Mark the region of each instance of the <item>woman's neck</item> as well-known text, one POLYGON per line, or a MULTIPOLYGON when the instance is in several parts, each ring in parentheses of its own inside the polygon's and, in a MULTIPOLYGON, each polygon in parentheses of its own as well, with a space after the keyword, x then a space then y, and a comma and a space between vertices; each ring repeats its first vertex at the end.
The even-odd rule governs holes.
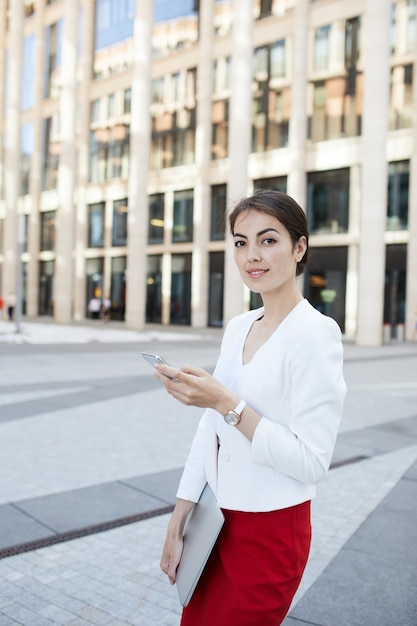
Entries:
POLYGON ((293 309, 298 304, 304 299, 298 289, 284 299, 271 296, 270 298, 266 293, 263 297, 264 313, 262 317, 262 324, 266 326, 278 326, 283 320, 293 309))

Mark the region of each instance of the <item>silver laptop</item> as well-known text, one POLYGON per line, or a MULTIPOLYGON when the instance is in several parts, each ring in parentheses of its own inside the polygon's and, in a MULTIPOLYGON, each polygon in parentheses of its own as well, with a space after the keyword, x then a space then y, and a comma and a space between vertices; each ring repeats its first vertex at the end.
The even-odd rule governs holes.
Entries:
POLYGON ((219 534, 224 522, 224 515, 218 506, 214 494, 207 483, 198 502, 195 506, 186 523, 184 531, 184 540, 183 551, 176 575, 176 583, 179 599, 182 606, 187 606, 192 595, 219 534))

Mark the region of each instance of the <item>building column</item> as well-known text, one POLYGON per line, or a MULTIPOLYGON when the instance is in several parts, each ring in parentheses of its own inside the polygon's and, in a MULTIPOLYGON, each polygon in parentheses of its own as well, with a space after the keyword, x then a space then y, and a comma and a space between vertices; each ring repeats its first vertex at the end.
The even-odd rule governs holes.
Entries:
MULTIPOLYGON (((227 181, 227 208, 232 209, 237 202, 248 194, 248 163, 251 147, 252 94, 251 90, 253 61, 253 4, 252 0, 234 0, 233 15, 233 29, 231 83, 228 153, 229 161, 229 171, 227 181)), ((224 320, 226 324, 234 316, 241 313, 245 310, 245 290, 234 263, 233 244, 226 229, 224 307, 224 320)))
POLYGON ((27 317, 34 317, 38 314, 39 296, 39 260, 40 238, 40 216, 39 209, 40 205, 41 183, 42 153, 42 115, 44 63, 45 57, 45 25, 44 21, 45 11, 45 5, 44 0, 37 0, 34 18, 35 22, 35 74, 37 78, 35 82, 34 105, 34 139, 31 166, 30 188, 31 210, 29 217, 28 249, 29 253, 27 280, 27 317))
POLYGON ((209 174, 211 155, 211 111, 212 75, 213 0, 201 0, 200 5, 199 27, 200 31, 199 54, 199 61, 197 69, 197 112, 195 146, 196 154, 197 177, 194 192, 194 247, 192 261, 192 307, 191 322, 193 327, 198 328, 206 327, 208 322, 209 254, 207 250, 207 235, 210 231, 210 195, 209 174))
POLYGON ((132 100, 130 134, 130 158, 128 196, 128 244, 127 271, 126 325, 133 329, 142 329, 145 322, 146 300, 146 252, 148 225, 148 197, 147 190, 149 163, 151 125, 150 108, 151 74, 151 42, 153 22, 153 1, 136 0, 133 41, 132 100))
POLYGON ((77 99, 77 75, 78 21, 79 9, 77 0, 65 0, 64 5, 62 53, 62 81, 60 101, 60 120, 61 154, 59 166, 58 183, 58 207, 56 219, 56 259, 54 283, 54 318, 57 323, 68 323, 72 322, 73 282, 74 211, 76 148, 76 130, 75 119, 77 99))
POLYGON ((308 19, 309 5, 308 0, 297 0, 294 10, 294 25, 293 38, 294 36, 291 100, 291 112, 289 134, 289 172, 287 180, 287 193, 296 200, 305 211, 307 198, 306 191, 306 182, 305 161, 307 130, 307 111, 306 107, 307 97, 307 89, 308 19))
MULTIPOLYGON (((405 332, 405 340, 417 340, 417 120, 414 118, 413 139, 413 152, 410 161, 410 177, 408 225, 409 236, 407 248, 406 301, 405 332)), ((413 110, 417 112, 417 54, 416 52, 413 67, 413 110)))
POLYGON ((23 0, 11 0, 9 7, 9 16, 7 84, 6 118, 7 122, 6 129, 6 145, 4 154, 5 184, 4 190, 5 204, 5 214, 3 240, 4 246, 3 279, 3 295, 7 298, 8 293, 17 295, 18 285, 18 215, 17 206, 19 191, 20 165, 20 109, 22 70, 23 40, 22 36, 23 30, 23 0))
POLYGON ((391 3, 378 0, 367 0, 365 13, 366 17, 364 84, 362 149, 363 153, 361 219, 361 239, 359 251, 359 262, 358 323, 357 344, 367 346, 378 346, 382 344, 383 334, 384 283, 385 271, 385 250, 384 235, 386 228, 387 182, 386 142, 389 104, 391 3), (385 73, 381 72, 381 68, 386 68, 385 73))
POLYGON ((85 264, 85 252, 88 226, 87 221, 87 202, 86 198, 89 172, 89 150, 90 140, 89 131, 90 109, 90 100, 89 96, 91 76, 93 64, 94 50, 95 0, 82 0, 83 20, 82 45, 82 57, 81 61, 82 71, 81 83, 79 87, 78 110, 80 142, 78 151, 77 176, 77 189, 76 212, 74 229, 75 243, 74 278, 73 286, 74 292, 74 319, 78 321, 86 317, 86 287, 85 264))
MULTIPOLYGON (((7 3, 6 0, 0 0, 0 42, 6 42, 7 33, 6 28, 7 3)), ((6 45, 0 45, 0 85, 4 94, 6 75, 5 71, 6 63, 5 65, 6 57, 6 45)), ((3 197, 3 180, 4 182, 3 170, 4 166, 3 159, 0 159, 0 201, 3 197)), ((0 124, 2 124, 5 116, 4 97, 0 98, 0 124)), ((1 295, 1 280, 0 283, 0 297, 1 295)), ((0 154, 2 153, 2 149, 0 146, 0 154)))
POLYGON ((349 216, 349 232, 351 239, 348 250, 345 304, 346 302, 345 317, 345 335, 350 338, 356 337, 357 331, 358 289, 358 254, 360 231, 360 199, 361 177, 361 168, 358 164, 350 167, 349 199, 350 197, 349 216))

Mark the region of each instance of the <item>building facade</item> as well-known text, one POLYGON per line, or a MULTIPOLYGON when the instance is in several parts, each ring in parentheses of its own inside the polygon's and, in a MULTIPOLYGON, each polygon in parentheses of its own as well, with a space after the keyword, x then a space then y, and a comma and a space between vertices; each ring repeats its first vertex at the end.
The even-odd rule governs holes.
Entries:
POLYGON ((379 345, 390 338, 413 339, 417 312, 417 27, 416 0, 180 0, 0 0, 0 129, 0 295, 17 294, 25 316, 50 315, 61 324, 88 317, 90 300, 111 298, 111 319, 124 320, 128 328, 142 329, 146 323, 221 327, 234 315, 259 304, 257 295, 249 293, 237 277, 225 217, 237 200, 259 188, 275 188, 291 194, 306 211, 311 237, 311 263, 300 287, 314 306, 336 319, 345 335, 364 345, 379 345))

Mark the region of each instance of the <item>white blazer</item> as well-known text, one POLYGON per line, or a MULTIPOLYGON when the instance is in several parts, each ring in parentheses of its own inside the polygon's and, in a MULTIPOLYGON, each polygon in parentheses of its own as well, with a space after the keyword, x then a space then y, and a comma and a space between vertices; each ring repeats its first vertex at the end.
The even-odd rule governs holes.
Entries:
POLYGON ((251 442, 234 427, 226 424, 222 415, 212 409, 206 409, 200 421, 189 454, 176 497, 196 502, 207 480, 216 495, 219 507, 243 511, 268 511, 289 507, 313 498, 316 493, 315 484, 324 477, 329 467, 341 418, 346 389, 343 377, 343 349, 340 329, 334 320, 323 315, 311 306, 307 300, 303 300, 285 318, 266 343, 259 348, 249 363, 243 365, 243 347, 252 323, 263 315, 263 308, 250 311, 232 319, 226 328, 214 376, 237 395, 262 416, 251 442))

